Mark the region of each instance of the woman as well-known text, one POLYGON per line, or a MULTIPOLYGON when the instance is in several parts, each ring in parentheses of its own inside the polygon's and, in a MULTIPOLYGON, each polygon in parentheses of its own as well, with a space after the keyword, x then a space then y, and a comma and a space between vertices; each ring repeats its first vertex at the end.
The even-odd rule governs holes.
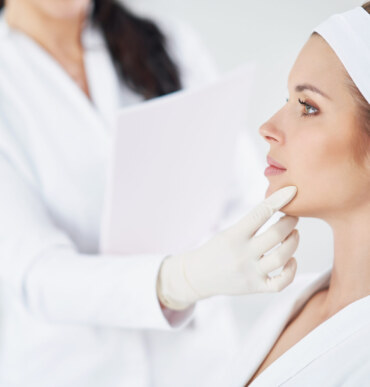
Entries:
MULTIPOLYGON (((187 337, 192 346, 192 362, 203 366, 207 360, 198 344, 196 353, 193 338, 199 329, 194 308, 197 301, 218 294, 246 294, 256 292, 281 290, 294 279, 296 265, 292 255, 298 244, 297 232, 292 232, 297 222, 297 217, 285 217, 264 234, 255 238, 253 234, 272 214, 292 199, 295 189, 273 195, 234 228, 212 239, 202 248, 187 253, 186 263, 183 256, 169 257, 164 265, 164 255, 100 255, 98 249, 101 209, 114 115, 117 108, 197 84, 211 78, 210 66, 202 48, 187 31, 168 22, 154 23, 137 17, 113 1, 8 0, 0 19, 0 205, 0 253, 2 296, 0 361, 0 385, 5 386, 149 386, 154 372, 161 387, 177 378, 176 386, 189 384, 165 366, 154 367, 158 354, 148 343, 147 330, 173 331, 185 327, 191 320, 195 322, 187 337), (259 257, 284 239, 283 244, 259 266, 259 257), (267 273, 284 265, 282 273, 271 279, 267 273), (167 40, 161 30, 166 31, 167 40)), ((223 337, 212 336, 212 343, 232 338, 231 320, 227 312, 212 310, 207 331, 223 330, 223 337)), ((184 346, 174 348, 180 365, 184 346)), ((213 357, 208 366, 218 368, 213 357)), ((192 365, 188 364, 187 372, 191 378, 192 365)), ((218 353, 225 350, 221 344, 218 353)), ((203 375, 208 368, 202 367, 203 375)))
POLYGON ((334 265, 318 275, 304 275, 275 300, 275 305, 264 313, 251 332, 238 364, 233 370, 235 385, 266 386, 364 386, 370 383, 370 253, 369 227, 370 221, 370 53, 368 44, 370 35, 370 1, 362 6, 330 18, 317 27, 301 51, 290 73, 288 81, 289 98, 286 104, 260 128, 260 133, 270 146, 269 155, 281 165, 280 173, 268 176, 269 182, 268 194, 287 184, 296 184, 299 193, 295 199, 284 208, 284 213, 295 216, 317 217, 324 220, 331 226, 334 236, 334 265))

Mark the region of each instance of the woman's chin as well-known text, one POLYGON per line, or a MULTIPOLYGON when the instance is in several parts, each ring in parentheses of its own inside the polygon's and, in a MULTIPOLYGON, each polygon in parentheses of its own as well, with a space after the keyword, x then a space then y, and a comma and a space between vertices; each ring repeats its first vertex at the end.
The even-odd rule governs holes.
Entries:
MULTIPOLYGON (((299 212, 296 203, 296 195, 295 199, 294 197, 291 202, 290 202, 279 210, 280 211, 287 215, 295 216, 299 216, 299 212)), ((265 194, 265 198, 269 197, 272 194, 278 190, 286 186, 293 185, 295 184, 288 184, 279 186, 272 184, 270 184, 267 189, 265 194)))
POLYGON ((59 6, 50 3, 48 8, 45 7, 45 12, 50 16, 56 19, 61 20, 76 20, 76 19, 80 20, 81 14, 85 14, 88 12, 90 0, 64 0, 59 2, 59 6))

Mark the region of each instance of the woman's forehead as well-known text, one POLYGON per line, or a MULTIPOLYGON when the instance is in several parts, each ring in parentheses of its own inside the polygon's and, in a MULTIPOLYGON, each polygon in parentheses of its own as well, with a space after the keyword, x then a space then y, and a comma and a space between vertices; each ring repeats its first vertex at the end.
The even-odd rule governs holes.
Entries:
POLYGON ((288 88, 291 90, 295 89, 297 85, 306 84, 312 85, 329 95, 345 88, 346 76, 346 70, 333 50, 320 35, 312 35, 303 47, 300 52, 289 74, 288 81, 288 88))

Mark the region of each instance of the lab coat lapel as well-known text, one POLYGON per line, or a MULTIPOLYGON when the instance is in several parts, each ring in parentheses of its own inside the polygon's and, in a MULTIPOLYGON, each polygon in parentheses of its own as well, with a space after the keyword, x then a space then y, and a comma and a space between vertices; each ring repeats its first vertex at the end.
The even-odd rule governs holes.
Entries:
MULTIPOLYGON (((44 82, 53 90, 60 94, 59 98, 64 104, 67 100, 69 104, 73 106, 73 110, 78 112, 78 115, 86 120, 86 129, 91 135, 91 130, 95 130, 101 142, 109 142, 110 127, 107 127, 107 119, 102 116, 101 111, 106 111, 106 109, 101 109, 96 105, 96 101, 90 101, 81 89, 58 62, 44 49, 31 38, 19 31, 11 29, 7 23, 3 12, 1 16, 2 29, 6 31, 11 31, 13 38, 19 41, 18 49, 28 52, 29 66, 34 66, 38 72, 42 74, 44 82)), ((99 95, 98 87, 96 85, 99 81, 96 71, 92 74, 91 70, 87 70, 87 76, 89 85, 94 91, 94 96, 99 95)), ((84 31, 85 41, 94 40, 96 44, 98 40, 96 35, 90 39, 91 28, 85 28, 86 32, 84 31)), ((112 103, 112 98, 116 98, 116 94, 105 89, 104 93, 107 99, 107 104, 112 103)), ((101 76, 107 69, 105 66, 104 69, 99 69, 101 76)), ((96 52, 102 50, 100 45, 96 52)), ((91 68, 90 60, 88 61, 91 68)), ((118 103, 115 101, 114 106, 118 103)), ((51 108, 50 104, 47 108, 51 108)))
MULTIPOLYGON (((354 333, 370 323, 370 296, 366 296, 352 303, 341 310, 333 316, 317 327, 286 352, 261 373, 250 386, 256 387, 269 386, 277 386, 282 384, 291 378, 310 363, 346 339, 354 333)), ((302 306, 301 305, 293 308, 291 315, 302 306)), ((326 280, 326 276, 320 278, 320 285, 322 285, 322 279, 326 280)), ((320 286, 314 288, 322 288, 320 286)))

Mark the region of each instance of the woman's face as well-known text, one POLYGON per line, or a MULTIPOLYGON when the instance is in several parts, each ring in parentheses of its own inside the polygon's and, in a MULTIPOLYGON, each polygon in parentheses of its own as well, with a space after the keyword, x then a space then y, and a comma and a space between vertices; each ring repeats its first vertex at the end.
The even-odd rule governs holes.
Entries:
POLYGON ((57 19, 74 19, 79 17, 86 12, 92 0, 7 0, 6 3, 7 5, 12 2, 17 2, 20 6, 22 2, 23 3, 29 3, 25 5, 34 7, 37 11, 41 12, 45 15, 57 19))
POLYGON ((286 104, 260 128, 259 132, 270 145, 269 156, 287 169, 282 173, 268 176, 269 184, 266 196, 285 186, 294 185, 299 189, 296 197, 284 208, 283 212, 290 215, 315 217, 326 219, 341 212, 345 213, 370 201, 370 160, 364 157, 359 162, 359 141, 367 141, 361 130, 358 120, 357 107, 346 83, 346 70, 332 49, 321 36, 315 35, 310 38, 301 51, 289 75, 288 84, 289 98, 286 104))

